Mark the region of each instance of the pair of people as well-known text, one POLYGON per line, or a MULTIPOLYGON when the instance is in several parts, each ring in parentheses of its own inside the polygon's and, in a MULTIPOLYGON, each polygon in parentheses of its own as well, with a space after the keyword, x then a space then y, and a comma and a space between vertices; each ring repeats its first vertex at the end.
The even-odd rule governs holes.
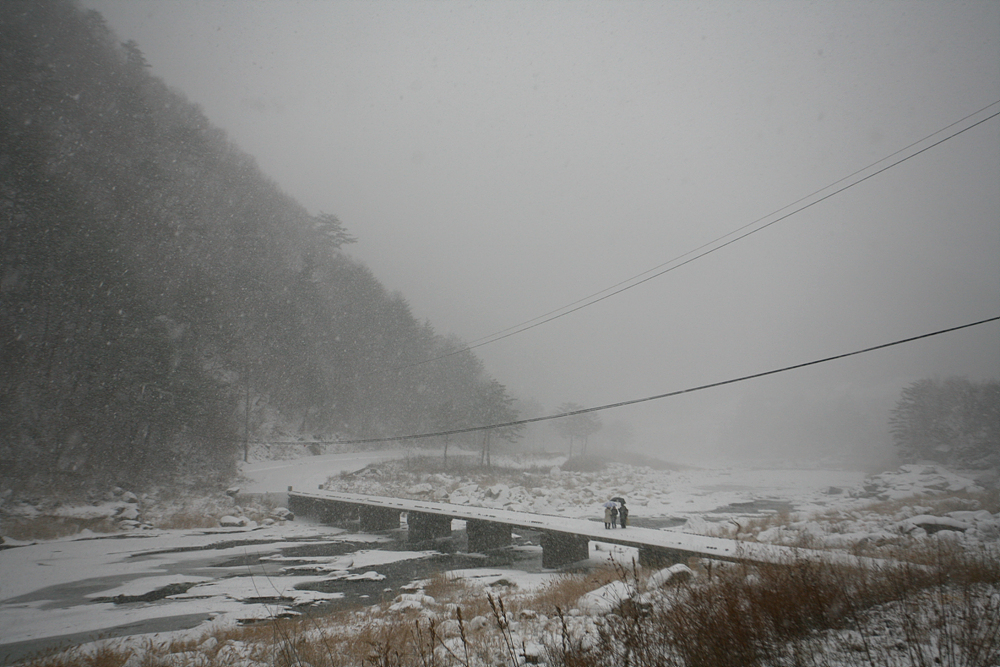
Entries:
POLYGON ((619 520, 622 528, 626 528, 629 511, 624 501, 610 502, 605 505, 605 512, 604 521, 606 529, 613 528, 617 528, 619 520))

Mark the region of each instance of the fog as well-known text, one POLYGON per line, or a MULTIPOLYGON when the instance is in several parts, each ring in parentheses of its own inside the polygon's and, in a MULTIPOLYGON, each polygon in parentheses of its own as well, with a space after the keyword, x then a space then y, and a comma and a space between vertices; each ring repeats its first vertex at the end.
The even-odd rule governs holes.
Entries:
MULTIPOLYGON (((356 2, 271 2, 86 0, 124 40, 135 39, 156 74, 196 103, 289 194, 311 210, 336 214, 359 242, 347 248, 439 331, 473 342, 576 302, 721 238, 835 183, 840 188, 889 164, 843 179, 895 153, 894 162, 999 111, 1000 89, 1000 4, 991 2, 858 3, 356 2), (928 142, 909 146, 979 111, 928 142)), ((628 290, 534 328, 476 348, 491 374, 521 398, 537 400, 547 412, 568 401, 594 406, 640 398, 822 358, 1000 315, 1000 119, 995 117, 762 230, 628 290)), ((994 323, 749 382, 600 413, 604 423, 625 422, 633 427, 636 449, 683 462, 718 456, 754 457, 886 456, 887 418, 902 388, 920 378, 959 375, 982 381, 1000 376, 1000 324, 994 323)))

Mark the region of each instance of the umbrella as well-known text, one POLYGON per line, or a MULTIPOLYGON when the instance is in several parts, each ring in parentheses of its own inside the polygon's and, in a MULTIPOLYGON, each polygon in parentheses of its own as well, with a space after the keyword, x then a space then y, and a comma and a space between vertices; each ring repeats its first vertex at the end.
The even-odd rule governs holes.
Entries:
POLYGON ((610 500, 606 502, 605 502, 603 506, 607 508, 617 507, 616 503, 611 500, 610 500))
POLYGON ((614 497, 610 499, 612 500, 610 501, 624 504, 626 502, 624 498, 620 497, 614 497))

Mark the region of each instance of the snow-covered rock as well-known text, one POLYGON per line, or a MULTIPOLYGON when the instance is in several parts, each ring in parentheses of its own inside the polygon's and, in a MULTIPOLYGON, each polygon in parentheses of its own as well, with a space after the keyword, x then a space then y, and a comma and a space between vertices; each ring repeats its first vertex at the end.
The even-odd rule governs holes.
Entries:
POLYGON ((116 519, 134 521, 139 518, 139 512, 135 505, 127 505, 121 509, 121 511, 116 515, 116 519))
POLYGON ((471 631, 478 631, 484 628, 489 625, 489 620, 485 616, 479 615, 474 617, 469 621, 467 625, 471 631))
POLYGON ((969 530, 972 526, 968 523, 949 517, 942 517, 930 515, 917 515, 899 523, 898 526, 901 531, 909 533, 917 529, 922 529, 928 534, 932 534, 942 530, 949 530, 963 532, 969 530))
POLYGON ((679 563, 666 568, 659 570, 651 575, 648 580, 649 584, 654 587, 660 587, 669 582, 681 582, 686 581, 696 576, 696 573, 686 565, 679 563))
POLYGON ((404 593, 395 598, 393 604, 389 606, 390 611, 418 610, 428 605, 432 605, 436 602, 434 598, 425 594, 415 593, 404 593))
POLYGON ((230 515, 226 515, 219 518, 218 522, 221 527, 243 527, 247 525, 248 520, 244 517, 238 517, 230 515))
POLYGON ((684 525, 680 527, 681 532, 703 535, 707 535, 711 533, 715 525, 710 523, 700 516, 692 516, 687 519, 684 525))
POLYGON ((975 523, 992 522, 996 520, 994 516, 987 510, 963 510, 948 512, 946 516, 956 520, 971 523, 975 523))
POLYGON ((525 664, 541 664, 544 660, 546 653, 545 646, 540 643, 533 641, 525 641, 522 646, 522 654, 525 664))
POLYGON ((984 491, 974 480, 954 473, 940 466, 931 464, 907 464, 894 471, 888 471, 869 477, 859 488, 854 490, 851 495, 863 498, 877 498, 883 500, 894 500, 912 497, 929 497, 960 492, 977 493, 984 491))
POLYGON ((437 628, 438 635, 448 638, 460 636, 461 630, 459 622, 453 619, 449 619, 440 623, 437 628))
POLYGON ((585 594, 577 601, 577 609, 584 613, 601 615, 609 613, 615 609, 623 602, 631 598, 637 593, 634 586, 625 582, 615 581, 585 594))
POLYGON ((501 503, 509 497, 511 492, 510 487, 505 484, 497 484, 487 488, 485 496, 489 499, 494 500, 501 503))
POLYGON ((289 521, 294 519, 294 515, 288 508, 284 507, 277 507, 270 512, 270 517, 277 519, 289 521))

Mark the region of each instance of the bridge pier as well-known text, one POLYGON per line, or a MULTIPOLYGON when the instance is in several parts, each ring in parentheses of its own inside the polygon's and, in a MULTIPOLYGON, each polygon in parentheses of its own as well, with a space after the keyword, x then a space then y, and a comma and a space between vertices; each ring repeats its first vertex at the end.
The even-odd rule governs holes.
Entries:
POLYGON ((358 505, 360 523, 359 528, 361 532, 372 532, 396 529, 400 528, 400 510, 375 506, 358 505))
POLYGON ((512 529, 511 525, 489 521, 473 519, 467 519, 466 524, 466 529, 468 540, 467 551, 479 553, 509 546, 512 542, 512 529))
POLYGON ((638 562, 639 566, 657 569, 661 569, 679 563, 685 563, 687 560, 687 555, 679 551, 661 547, 653 547, 639 547, 638 552, 638 562))
POLYGON ((322 523, 342 527, 351 522, 357 521, 359 517, 358 506, 353 504, 329 500, 305 498, 291 494, 288 499, 288 507, 295 515, 312 517, 322 523))
POLYGON ((357 506, 347 503, 333 502, 320 503, 320 511, 317 518, 323 523, 340 527, 346 527, 347 524, 358 520, 358 510, 357 506))
POLYGON ((450 516, 414 511, 407 511, 408 537, 409 541, 423 541, 451 535, 451 524, 452 520, 450 516))
POLYGON ((548 569, 557 568, 575 562, 589 558, 589 538, 581 535, 543 531, 540 540, 542 548, 542 567, 548 569))

